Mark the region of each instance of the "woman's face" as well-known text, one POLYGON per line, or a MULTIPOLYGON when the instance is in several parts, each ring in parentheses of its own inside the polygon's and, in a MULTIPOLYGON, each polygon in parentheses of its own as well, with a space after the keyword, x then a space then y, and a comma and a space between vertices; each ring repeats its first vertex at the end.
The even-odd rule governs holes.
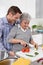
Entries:
POLYGON ((23 21, 20 23, 21 26, 24 30, 28 28, 29 26, 29 21, 25 20, 21 20, 23 21))

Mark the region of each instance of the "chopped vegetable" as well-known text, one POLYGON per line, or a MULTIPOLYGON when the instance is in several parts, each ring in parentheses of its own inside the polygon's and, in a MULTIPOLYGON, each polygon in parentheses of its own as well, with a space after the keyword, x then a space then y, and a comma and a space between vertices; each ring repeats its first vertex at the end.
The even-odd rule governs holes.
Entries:
POLYGON ((24 48, 20 51, 25 52, 30 52, 30 49, 27 47, 24 48))
POLYGON ((40 53, 36 52, 33 54, 37 55, 40 53))
POLYGON ((32 55, 26 54, 26 56, 35 57, 32 55))

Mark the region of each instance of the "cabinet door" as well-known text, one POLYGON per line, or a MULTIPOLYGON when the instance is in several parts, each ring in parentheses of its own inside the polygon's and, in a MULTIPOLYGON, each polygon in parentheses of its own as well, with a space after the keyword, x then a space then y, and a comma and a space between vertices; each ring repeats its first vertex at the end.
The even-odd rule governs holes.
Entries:
POLYGON ((38 45, 42 44, 42 40, 43 42, 42 38, 42 34, 35 34, 37 35, 32 35, 33 39, 37 44, 38 42, 38 45))

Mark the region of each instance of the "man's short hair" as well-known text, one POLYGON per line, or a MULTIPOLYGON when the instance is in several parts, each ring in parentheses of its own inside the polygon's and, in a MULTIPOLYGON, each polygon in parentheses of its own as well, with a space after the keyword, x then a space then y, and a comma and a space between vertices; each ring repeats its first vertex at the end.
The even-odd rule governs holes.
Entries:
POLYGON ((21 10, 16 6, 11 6, 8 10, 7 15, 8 15, 10 11, 13 15, 17 13, 18 13, 22 14, 21 10))

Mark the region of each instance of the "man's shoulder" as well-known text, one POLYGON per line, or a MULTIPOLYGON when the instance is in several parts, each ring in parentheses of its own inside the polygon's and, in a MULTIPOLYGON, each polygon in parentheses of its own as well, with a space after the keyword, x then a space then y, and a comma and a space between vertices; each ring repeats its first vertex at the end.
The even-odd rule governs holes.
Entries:
POLYGON ((5 21, 4 21, 6 17, 2 17, 1 19, 0 17, 0 23, 5 23, 5 21))
POLYGON ((0 25, 4 24, 3 23, 2 18, 0 18, 0 25))

